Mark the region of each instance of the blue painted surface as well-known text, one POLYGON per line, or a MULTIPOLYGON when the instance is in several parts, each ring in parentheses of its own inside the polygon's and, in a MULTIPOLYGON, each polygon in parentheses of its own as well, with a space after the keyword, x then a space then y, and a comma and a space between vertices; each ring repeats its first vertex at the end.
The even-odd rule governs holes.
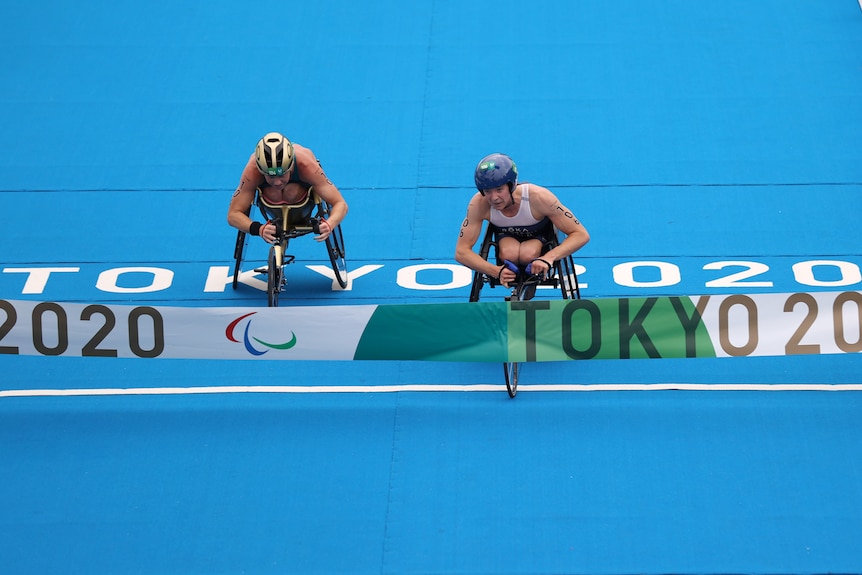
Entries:
MULTIPOLYGON (((524 179, 553 188, 594 235, 579 256, 586 297, 862 289, 859 282, 844 285, 834 264, 816 267, 817 286, 793 271, 794 264, 827 260, 862 268, 857 219, 862 209, 862 14, 853 0, 699 4, 583 1, 462 3, 324 0, 267 12, 236 1, 172 3, 10 4, 0 8, 0 119, 0 298, 196 306, 265 305, 265 295, 252 287, 206 291, 207 279, 229 265, 236 233, 225 224, 226 205, 256 138, 275 128, 313 149, 352 205, 344 227, 350 269, 379 265, 341 293, 305 264, 325 264, 321 246, 297 239, 286 299, 301 305, 465 301, 468 288, 415 289, 398 274, 411 266, 450 265, 477 158, 497 149, 514 155, 524 179), (98 288, 100 274, 129 266, 173 271, 168 289, 130 296, 98 288), (707 287, 736 268, 710 270, 706 265, 730 260, 764 263, 766 287, 707 287), (24 293, 29 268, 59 268, 38 293, 24 293), (651 287, 660 276, 651 261, 678 267, 680 282, 651 287), (640 261, 634 287, 619 283, 615 267, 640 261)), ((532 392, 530 383, 861 383, 859 354, 742 359, 594 361, 526 366, 517 400, 505 396, 498 365, 378 362, 225 362, 2 357, 3 389, 322 384, 498 384, 499 393, 379 393, 38 398, 0 398, 0 571, 12 573, 384 573, 859 572, 862 505, 858 392, 532 392)), ((452 272, 424 270, 415 279, 430 286, 447 284, 452 272)), ((260 243, 250 245, 248 270, 265 254, 260 243)), ((146 286, 147 275, 125 274, 123 281, 146 286)))
POLYGON ((4 438, 3 557, 9 572, 402 572, 784 572, 855 571, 857 564, 859 481, 858 394, 663 393, 525 394, 513 402, 500 394, 394 394, 164 398, 105 398, 97 401, 34 399, 5 401, 1 430, 4 438))

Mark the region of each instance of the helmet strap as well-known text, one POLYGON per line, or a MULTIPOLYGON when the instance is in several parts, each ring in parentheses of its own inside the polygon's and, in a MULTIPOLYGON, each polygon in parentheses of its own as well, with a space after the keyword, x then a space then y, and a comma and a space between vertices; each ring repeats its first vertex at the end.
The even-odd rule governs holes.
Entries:
POLYGON ((515 205, 514 198, 514 189, 516 189, 517 185, 517 183, 513 183, 510 187, 510 196, 511 202, 510 206, 514 206, 515 205))

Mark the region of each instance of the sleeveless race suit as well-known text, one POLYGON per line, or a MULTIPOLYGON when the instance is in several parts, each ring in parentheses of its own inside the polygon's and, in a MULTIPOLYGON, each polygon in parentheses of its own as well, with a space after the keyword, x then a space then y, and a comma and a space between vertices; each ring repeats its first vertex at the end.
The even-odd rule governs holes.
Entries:
POLYGON ((544 216, 540 221, 534 218, 530 209, 529 184, 522 184, 522 194, 518 213, 514 216, 508 217, 498 210, 491 208, 489 218, 497 240, 504 237, 513 237, 521 241, 536 238, 540 238, 542 234, 550 224, 550 219, 544 216))

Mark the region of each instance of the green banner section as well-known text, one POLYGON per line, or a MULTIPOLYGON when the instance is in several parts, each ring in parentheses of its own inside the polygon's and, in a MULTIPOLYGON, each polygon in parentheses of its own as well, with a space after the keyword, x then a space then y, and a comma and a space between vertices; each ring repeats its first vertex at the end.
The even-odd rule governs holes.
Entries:
POLYGON ((655 297, 594 300, 574 300, 514 302, 380 306, 375 310, 359 342, 354 359, 386 359, 460 361, 552 361, 592 359, 715 357, 716 353, 707 330, 689 297, 655 297))
POLYGON ((484 303, 398 305, 378 306, 369 321, 361 337, 354 356, 358 360, 426 360, 449 361, 507 361, 507 306, 504 302, 484 303))
POLYGON ((645 298, 512 302, 508 314, 508 361, 554 361, 580 359, 614 359, 715 357, 716 353, 708 333, 695 306, 688 297, 655 297, 645 298))

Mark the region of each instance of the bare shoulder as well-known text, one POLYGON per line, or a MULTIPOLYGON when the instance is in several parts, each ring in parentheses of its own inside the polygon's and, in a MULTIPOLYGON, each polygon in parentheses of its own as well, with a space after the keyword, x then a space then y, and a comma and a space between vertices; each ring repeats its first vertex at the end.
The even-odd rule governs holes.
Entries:
POLYGON ((265 181, 264 177, 257 168, 255 154, 252 154, 243 170, 241 180, 240 189, 245 190, 253 190, 262 185, 265 181))
POLYGON ((488 204, 481 195, 477 191, 468 203, 466 213, 459 232, 458 244, 461 248, 465 248, 473 246, 477 240, 482 229, 483 221, 490 219, 490 209, 488 204))
POLYGON ((545 187, 531 183, 529 190, 530 204, 538 209, 545 215, 549 215, 561 202, 552 191, 545 187))
POLYGON ((315 155, 311 149, 296 143, 293 143, 293 145, 295 160, 300 169, 307 169, 319 163, 315 155))
POLYGON ((249 158, 243 170, 244 176, 250 175, 252 170, 259 173, 257 168, 256 157, 254 153, 252 153, 249 158))
POLYGON ((488 219, 490 215, 490 207, 488 203, 480 193, 476 192, 473 196, 468 204, 467 210, 468 214, 484 219, 488 219))
POLYGON ((325 173, 318 159, 311 149, 294 143, 295 160, 298 171, 302 180, 319 188, 325 185, 334 187, 334 185, 325 173))

